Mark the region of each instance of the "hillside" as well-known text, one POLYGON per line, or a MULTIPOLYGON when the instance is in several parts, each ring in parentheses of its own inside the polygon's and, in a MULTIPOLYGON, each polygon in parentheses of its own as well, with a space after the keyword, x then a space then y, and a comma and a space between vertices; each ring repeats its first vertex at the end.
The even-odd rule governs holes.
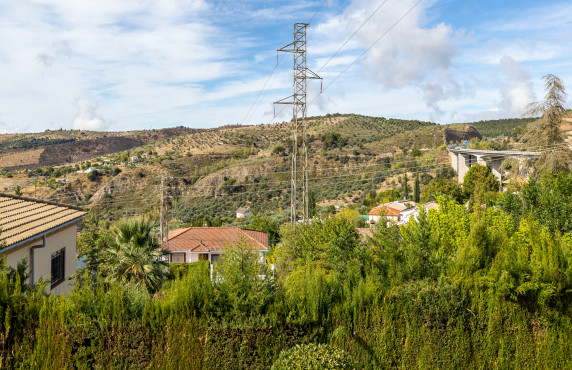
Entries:
MULTIPOLYGON (((18 191, 28 195, 86 206, 105 217, 116 218, 145 213, 158 214, 160 176, 164 176, 168 191, 167 201, 173 221, 187 223, 224 218, 233 219, 235 208, 245 206, 271 213, 284 220, 288 217, 290 185, 291 122, 270 125, 250 126, 226 126, 214 129, 192 130, 183 128, 123 133, 50 132, 25 136, 17 135, 6 137, 2 143, 9 153, 2 157, 29 155, 31 164, 14 166, 28 170, 6 172, 2 183, 5 191, 18 191), (91 173, 81 173, 89 167, 97 169, 91 173)), ((318 206, 342 205, 360 202, 366 193, 398 188, 399 178, 404 172, 426 174, 424 182, 438 169, 449 164, 444 144, 445 131, 449 127, 459 130, 459 125, 445 126, 427 122, 355 115, 334 114, 308 118, 310 188, 318 206)), ((509 127, 515 128, 518 121, 522 126, 528 121, 516 120, 509 127)), ((488 123, 481 122, 470 125, 487 127, 488 123)))
POLYGON ((196 132, 201 130, 180 127, 164 129, 144 131, 110 132, 100 132, 77 130, 47 130, 42 133, 3 135, 0 139, 0 167, 8 170, 23 169, 33 169, 43 166, 49 166, 72 163, 90 159, 97 156, 124 151, 176 135, 192 132, 196 132))

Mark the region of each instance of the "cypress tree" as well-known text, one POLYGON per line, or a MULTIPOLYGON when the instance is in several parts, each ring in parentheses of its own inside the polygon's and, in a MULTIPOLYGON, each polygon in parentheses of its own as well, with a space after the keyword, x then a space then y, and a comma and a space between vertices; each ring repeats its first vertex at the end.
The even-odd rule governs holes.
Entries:
POLYGON ((419 203, 420 201, 420 184, 419 173, 416 173, 415 182, 414 181, 413 200, 414 202, 419 203))
POLYGON ((401 186, 402 184, 401 190, 401 194, 403 197, 403 199, 407 199, 408 198, 410 193, 410 189, 408 185, 408 178, 407 173, 405 173, 401 180, 401 186))

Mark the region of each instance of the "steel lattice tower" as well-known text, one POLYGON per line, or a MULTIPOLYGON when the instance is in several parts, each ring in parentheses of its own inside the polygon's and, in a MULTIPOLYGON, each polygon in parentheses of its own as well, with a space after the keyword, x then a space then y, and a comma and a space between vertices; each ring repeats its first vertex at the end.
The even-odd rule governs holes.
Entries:
POLYGON ((298 210, 297 207, 297 168, 298 146, 298 135, 301 130, 302 136, 302 154, 304 157, 303 165, 302 182, 303 193, 302 200, 302 215, 305 222, 309 216, 309 174, 308 163, 306 118, 307 110, 306 98, 307 82, 308 79, 321 79, 319 76, 307 68, 306 59, 307 44, 306 39, 306 35, 307 23, 296 23, 294 26, 294 41, 282 48, 278 49, 279 52, 288 52, 293 53, 294 64, 293 67, 293 95, 275 102, 274 104, 293 104, 293 118, 292 125, 293 140, 291 174, 291 223, 296 224, 298 210))

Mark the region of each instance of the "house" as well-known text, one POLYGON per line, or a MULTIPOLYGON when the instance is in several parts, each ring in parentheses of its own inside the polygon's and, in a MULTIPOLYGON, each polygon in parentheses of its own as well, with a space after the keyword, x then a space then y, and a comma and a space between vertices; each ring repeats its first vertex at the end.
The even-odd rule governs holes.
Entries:
POLYGON ((379 206, 375 207, 368 213, 369 223, 373 225, 379 222, 382 217, 386 219, 388 223, 398 223, 401 219, 402 213, 407 211, 407 210, 415 207, 416 203, 409 200, 399 200, 392 202, 383 204, 379 206))
POLYGON ((252 211, 248 208, 244 207, 241 207, 236 210, 236 217, 237 219, 242 218, 247 218, 251 216, 252 215, 252 211))
POLYGON ((29 283, 33 284, 43 278, 50 282, 47 288, 48 292, 57 294, 69 291, 73 286, 73 281, 65 279, 76 272, 76 265, 77 229, 86 213, 81 208, 41 200, 0 193, 0 226, 2 230, 0 236, 0 258, 6 258, 7 266, 16 267, 19 261, 27 257, 30 277, 29 283))
POLYGON ((228 245, 234 245, 242 240, 246 241, 248 247, 252 250, 258 251, 262 259, 269 250, 268 237, 267 233, 259 231, 235 227, 191 227, 170 231, 168 238, 168 251, 172 253, 169 255, 170 262, 197 262, 203 260, 207 260, 211 262, 218 262, 221 254, 223 254, 228 245))
MULTIPOLYGON (((420 212, 420 211, 419 205, 415 207, 411 208, 404 211, 400 214, 398 223, 396 224, 401 225, 406 224, 410 221, 412 217, 417 220, 420 212)), ((438 203, 434 202, 429 202, 422 205, 420 205, 420 207, 424 208, 427 212, 432 209, 436 210, 440 209, 438 203)))

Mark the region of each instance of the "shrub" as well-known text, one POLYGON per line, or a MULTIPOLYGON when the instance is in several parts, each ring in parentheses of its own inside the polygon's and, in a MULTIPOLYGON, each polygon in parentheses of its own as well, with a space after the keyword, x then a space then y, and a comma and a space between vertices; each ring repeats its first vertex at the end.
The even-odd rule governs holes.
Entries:
POLYGON ((335 348, 329 345, 310 343, 308 344, 296 345, 295 347, 282 351, 277 361, 273 364, 272 369, 280 370, 281 369, 351 369, 355 368, 355 364, 350 355, 346 352, 340 349, 335 348))

